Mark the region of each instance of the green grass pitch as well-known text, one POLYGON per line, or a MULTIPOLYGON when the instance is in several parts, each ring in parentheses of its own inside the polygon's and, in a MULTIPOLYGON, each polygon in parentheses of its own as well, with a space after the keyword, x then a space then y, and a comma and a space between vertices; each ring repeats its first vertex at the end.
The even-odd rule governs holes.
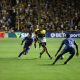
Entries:
MULTIPOLYGON (((47 41, 47 45, 49 52, 53 58, 51 61, 46 54, 43 54, 41 59, 39 59, 39 52, 42 50, 38 48, 38 44, 36 50, 32 44, 31 49, 29 53, 27 54, 29 55, 23 55, 19 61, 17 58, 17 57, 19 53, 22 49, 21 43, 21 39, 9 38, 10 39, 6 38, 4 39, 0 39, 0 80, 80 80, 80 56, 78 57, 75 56, 69 63, 70 64, 64 65, 63 64, 64 62, 67 58, 69 54, 65 54, 64 56, 64 60, 59 60, 56 64, 52 66, 53 65, 49 65, 54 61, 55 57, 54 56, 59 47, 61 42, 64 39, 60 38, 48 38, 47 41)), ((80 48, 80 39, 78 38, 76 39, 75 39, 79 46, 79 50, 80 48)), ((79 52, 80 54, 80 49, 79 52)))

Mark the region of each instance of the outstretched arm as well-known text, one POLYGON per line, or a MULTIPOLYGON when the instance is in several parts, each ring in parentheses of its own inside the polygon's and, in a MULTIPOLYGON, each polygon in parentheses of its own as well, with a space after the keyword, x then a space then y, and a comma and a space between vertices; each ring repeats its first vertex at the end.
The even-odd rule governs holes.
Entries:
POLYGON ((76 47, 76 56, 78 56, 79 55, 78 50, 78 46, 75 41, 74 44, 76 47))
POLYGON ((36 34, 34 41, 34 46, 36 49, 36 44, 38 40, 38 38, 36 34))
POLYGON ((22 46, 26 38, 24 38, 21 43, 22 46))
POLYGON ((56 57, 57 55, 63 46, 64 44, 64 42, 62 42, 56 54, 55 55, 56 57))

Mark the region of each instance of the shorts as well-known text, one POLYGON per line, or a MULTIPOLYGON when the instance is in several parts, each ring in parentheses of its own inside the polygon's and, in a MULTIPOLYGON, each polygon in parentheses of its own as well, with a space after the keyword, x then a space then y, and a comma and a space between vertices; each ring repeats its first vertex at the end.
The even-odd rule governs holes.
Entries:
POLYGON ((24 45, 23 49, 24 47, 27 54, 28 53, 30 49, 29 46, 25 45, 24 45))
POLYGON ((71 54, 75 54, 75 49, 71 47, 67 47, 69 48, 64 48, 62 52, 62 54, 69 52, 71 54))
POLYGON ((42 46, 46 46, 46 42, 41 42, 40 45, 42 46))

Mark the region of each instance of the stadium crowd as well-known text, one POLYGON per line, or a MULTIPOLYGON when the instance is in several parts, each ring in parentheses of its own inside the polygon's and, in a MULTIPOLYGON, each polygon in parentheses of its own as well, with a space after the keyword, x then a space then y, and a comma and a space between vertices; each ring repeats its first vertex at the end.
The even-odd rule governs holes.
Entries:
POLYGON ((61 30, 66 31, 79 31, 80 29, 80 1, 78 0, 0 0, 0 31, 5 31, 3 30, 8 31, 24 31, 28 29, 29 27, 33 27, 33 29, 35 29, 37 25, 42 25, 40 24, 44 25, 48 32, 49 31, 63 31, 61 30))

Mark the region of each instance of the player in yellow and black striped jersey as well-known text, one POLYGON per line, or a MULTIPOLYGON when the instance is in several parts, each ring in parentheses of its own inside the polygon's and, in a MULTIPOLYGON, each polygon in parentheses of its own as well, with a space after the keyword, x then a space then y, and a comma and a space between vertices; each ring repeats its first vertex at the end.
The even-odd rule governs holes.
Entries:
POLYGON ((42 55, 45 51, 51 60, 52 58, 50 55, 46 46, 46 31, 43 26, 38 27, 40 28, 35 29, 35 36, 34 45, 36 49, 36 45, 37 41, 39 44, 39 48, 41 45, 43 49, 40 53, 40 59, 42 55))
POLYGON ((42 28, 37 27, 34 32, 35 33, 35 37, 34 41, 35 39, 35 44, 34 45, 36 49, 36 42, 38 42, 39 43, 39 47, 40 47, 40 38, 47 36, 46 35, 46 30, 45 30, 42 28))

